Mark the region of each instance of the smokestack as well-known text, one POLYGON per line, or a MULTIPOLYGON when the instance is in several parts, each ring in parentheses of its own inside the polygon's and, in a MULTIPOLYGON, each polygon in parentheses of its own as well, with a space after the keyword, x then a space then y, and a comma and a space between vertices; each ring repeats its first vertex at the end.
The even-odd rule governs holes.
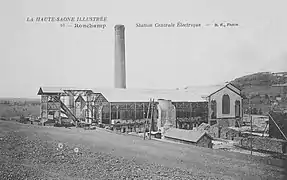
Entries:
POLYGON ((126 88, 126 79, 125 60, 125 29, 124 25, 117 25, 113 28, 115 28, 115 67, 114 82, 115 88, 126 88))

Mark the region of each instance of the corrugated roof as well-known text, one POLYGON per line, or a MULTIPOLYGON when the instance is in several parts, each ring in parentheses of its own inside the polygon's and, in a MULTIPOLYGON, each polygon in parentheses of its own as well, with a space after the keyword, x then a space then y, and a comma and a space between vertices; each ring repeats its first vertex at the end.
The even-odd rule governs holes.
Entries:
POLYGON ((170 100, 174 102, 182 102, 184 101, 189 102, 187 101, 194 102, 203 102, 206 100, 196 94, 179 90, 168 90, 148 89, 92 89, 94 93, 102 93, 109 102, 145 102, 150 100, 151 98, 156 100, 159 99, 165 99, 170 100))
POLYGON ((40 87, 39 92, 41 89, 43 93, 62 93, 66 90, 91 90, 87 88, 83 88, 69 87, 56 87, 50 86, 52 87, 40 87))
POLYGON ((95 93, 100 93, 110 102, 144 102, 149 101, 150 98, 153 98, 146 94, 142 93, 142 92, 129 89, 125 89, 107 88, 104 89, 100 88, 96 88, 98 89, 93 89, 91 90, 95 93))
POLYGON ((165 132, 164 136, 167 137, 178 139, 186 141, 193 142, 195 143, 199 141, 202 136, 206 135, 210 137, 206 132, 204 132, 193 130, 187 130, 174 128, 170 128, 165 132))
MULTIPOLYGON (((131 88, 127 89, 107 88, 82 88, 60 87, 41 87, 39 91, 42 90, 42 93, 62 93, 66 90, 91 90, 95 93, 100 93, 110 102, 148 102, 150 98, 151 99, 155 99, 156 100, 161 99, 165 99, 170 100, 174 102, 203 102, 207 100, 203 98, 202 98, 200 94, 197 94, 189 91, 172 89, 133 89, 131 88)), ((39 95, 41 94, 40 92, 39 95)))
POLYGON ((40 89, 41 89, 43 93, 63 93, 65 89, 66 90, 75 89, 77 88, 65 87, 40 87, 40 89))

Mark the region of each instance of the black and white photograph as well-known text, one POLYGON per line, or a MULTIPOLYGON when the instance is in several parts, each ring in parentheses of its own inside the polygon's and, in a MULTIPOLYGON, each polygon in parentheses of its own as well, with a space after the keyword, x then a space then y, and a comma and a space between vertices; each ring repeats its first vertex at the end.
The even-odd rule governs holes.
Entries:
POLYGON ((281 0, 272 1, 264 0, 217 0, 186 0, 182 1, 162 0, 155 1, 111 0, 19 0, 17 1, 0 1, 0 180, 7 180, 258 180, 287 180, 287 1, 281 0))

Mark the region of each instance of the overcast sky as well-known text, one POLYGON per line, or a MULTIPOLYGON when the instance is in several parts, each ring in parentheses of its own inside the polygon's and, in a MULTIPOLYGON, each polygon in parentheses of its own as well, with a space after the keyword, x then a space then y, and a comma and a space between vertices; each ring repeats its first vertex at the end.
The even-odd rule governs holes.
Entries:
POLYGON ((229 81, 240 76, 261 71, 287 71, 287 20, 286 1, 245 0, 229 1, 231 0, 171 1, 163 0, 159 1, 147 0, 143 1, 123 0, 80 0, 18 0, 16 1, 0 1, 0 18, 1 22, 0 35, 0 76, 1 80, 0 91, 0 97, 35 97, 40 86, 104 87, 113 87, 114 43, 114 24, 124 24, 126 28, 126 52, 127 88, 171 88, 184 87, 188 85, 203 85, 214 84, 229 81), (26 17, 44 17, 47 16, 76 16, 107 16, 106 29, 94 29, 61 28, 59 23, 30 23, 26 21, 26 17), (178 21, 192 23, 208 24, 225 22, 238 23, 239 27, 225 28, 204 27, 198 28, 137 28, 135 23, 177 23, 178 21))

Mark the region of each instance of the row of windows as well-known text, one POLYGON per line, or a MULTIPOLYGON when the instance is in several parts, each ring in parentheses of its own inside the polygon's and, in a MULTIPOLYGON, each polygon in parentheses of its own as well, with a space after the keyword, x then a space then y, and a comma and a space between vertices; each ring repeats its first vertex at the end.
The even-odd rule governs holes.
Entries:
POLYGON ((207 114, 207 110, 202 108, 197 108, 193 111, 187 110, 177 110, 176 113, 176 117, 179 118, 185 118, 198 117, 200 116, 201 117, 206 115, 207 114))
MULTIPOLYGON (((120 119, 125 120, 134 119, 132 120, 138 119, 142 119, 146 118, 148 110, 146 109, 148 108, 137 108, 136 110, 127 108, 123 109, 111 108, 112 109, 110 113, 110 108, 107 104, 107 106, 104 106, 102 110, 102 119, 108 119, 106 120, 113 119, 120 119)), ((203 107, 197 107, 192 110, 190 108, 180 109, 176 109, 176 117, 179 118, 189 118, 194 117, 203 116, 207 115, 207 109, 206 109, 203 107)), ((154 113, 154 117, 157 118, 158 114, 157 110, 155 109, 154 113)), ((149 116, 149 118, 151 114, 150 112, 149 116)))
MULTIPOLYGON (((111 117, 111 119, 120 119, 124 120, 133 119, 133 120, 138 119, 142 119, 146 118, 147 111, 141 110, 135 110, 137 111, 131 110, 117 110, 119 111, 112 110, 111 112, 103 111, 102 114, 102 119, 110 119, 110 115, 111 117)), ((178 109, 176 112, 176 117, 179 118, 188 118, 193 117, 204 116, 206 113, 204 109, 197 108, 195 111, 191 112, 190 110, 178 109)), ((158 115, 158 111, 154 111, 154 116, 156 119, 158 115)), ((150 111, 149 118, 151 114, 151 112, 150 111)))
POLYGON ((188 111, 183 110, 179 109, 181 110, 177 110, 176 113, 176 117, 179 118, 188 118, 192 117, 192 111, 191 113, 189 109, 188 111))
MULTIPOLYGON (((110 119, 110 115, 111 117, 111 119, 120 119, 125 120, 134 119, 132 120, 138 119, 142 119, 146 118, 147 111, 141 110, 121 110, 115 111, 117 110, 113 110, 110 112, 103 111, 102 114, 102 119, 110 119)), ((150 113, 149 116, 150 118, 150 113)))

